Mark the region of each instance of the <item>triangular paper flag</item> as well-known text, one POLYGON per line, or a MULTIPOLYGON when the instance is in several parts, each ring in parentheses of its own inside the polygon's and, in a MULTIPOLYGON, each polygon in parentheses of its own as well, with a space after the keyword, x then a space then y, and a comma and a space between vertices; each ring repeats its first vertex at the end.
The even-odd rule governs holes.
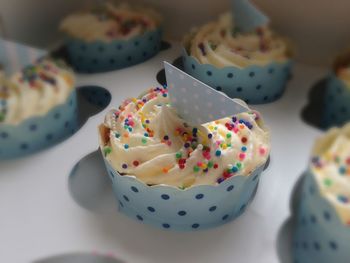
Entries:
POLYGON ((251 3, 247 0, 231 0, 234 23, 235 27, 238 31, 245 32, 249 32, 261 26, 265 25, 269 22, 269 18, 266 16, 251 3))
POLYGON ((0 68, 2 67, 5 73, 10 75, 33 63, 38 59, 44 56, 48 53, 47 51, 31 47, 21 44, 6 40, 0 38, 0 68))
POLYGON ((250 110, 239 101, 230 98, 223 93, 219 92, 184 72, 170 64, 164 61, 165 72, 168 88, 169 97, 172 104, 176 109, 179 115, 189 122, 196 125, 205 123, 223 118, 229 116, 248 111, 250 110))

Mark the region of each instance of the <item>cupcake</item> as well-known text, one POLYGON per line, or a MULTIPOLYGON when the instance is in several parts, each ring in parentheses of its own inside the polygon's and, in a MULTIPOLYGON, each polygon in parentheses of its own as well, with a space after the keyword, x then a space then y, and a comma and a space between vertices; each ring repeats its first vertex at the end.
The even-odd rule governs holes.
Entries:
POLYGON ((317 141, 313 151, 313 156, 310 162, 309 168, 304 179, 302 187, 302 193, 296 213, 297 213, 296 228, 294 234, 294 252, 295 262, 301 263, 312 262, 324 263, 333 262, 342 263, 349 262, 350 254, 348 247, 350 240, 350 130, 350 123, 342 128, 333 128, 317 141))
POLYGON ((76 96, 74 85, 74 74, 61 62, 45 58, 29 66, 7 78, 3 75, 0 79, 0 159, 21 156, 38 150, 53 144, 68 136, 72 132, 74 132, 77 125, 76 96))
POLYGON ((257 186, 258 180, 268 158, 270 150, 270 138, 259 114, 253 110, 197 126, 190 125, 177 114, 175 108, 171 106, 167 89, 158 87, 149 90, 138 98, 124 100, 118 110, 113 110, 108 113, 103 124, 99 126, 100 146, 113 186, 115 194, 122 212, 140 221, 159 227, 184 231, 188 230, 210 228, 224 223, 235 218, 243 212, 253 196, 257 186))
POLYGON ((281 96, 283 92, 290 73, 291 63, 290 59, 291 53, 288 44, 284 39, 277 35, 267 26, 262 26, 251 32, 246 33, 240 32, 235 28, 233 19, 231 14, 223 14, 217 21, 211 22, 197 29, 192 30, 190 34, 185 37, 183 58, 185 71, 200 80, 212 87, 227 94, 229 97, 242 99, 249 103, 257 104, 270 102, 275 100, 281 96))
POLYGON ((334 69, 332 73, 328 78, 326 90, 324 100, 324 124, 325 128, 332 126, 340 126, 344 124, 350 120, 350 109, 349 105, 350 99, 350 52, 340 55, 336 60, 334 64, 334 69))
POLYGON ((161 36, 161 18, 156 12, 150 9, 141 7, 132 7, 126 4, 121 4, 117 5, 110 3, 106 3, 98 8, 82 11, 68 16, 61 22, 60 29, 66 34, 66 44, 71 62, 77 71, 90 73, 97 72, 102 72, 126 67, 140 63, 154 56, 160 50, 161 36))

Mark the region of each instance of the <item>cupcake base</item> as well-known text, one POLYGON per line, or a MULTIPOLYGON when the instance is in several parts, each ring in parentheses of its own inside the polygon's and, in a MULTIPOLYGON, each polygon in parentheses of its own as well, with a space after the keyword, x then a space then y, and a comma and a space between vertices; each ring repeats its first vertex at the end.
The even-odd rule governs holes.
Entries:
POLYGON ((215 227, 226 223, 234 219, 243 213, 253 198, 257 187, 260 176, 264 166, 260 167, 249 176, 238 176, 228 179, 216 186, 196 186, 183 190, 173 187, 162 185, 152 186, 148 186, 138 180, 134 177, 121 175, 114 170, 105 159, 105 164, 112 182, 115 196, 118 201, 120 211, 128 216, 141 222, 161 228, 179 231, 187 231, 205 229, 215 227))
POLYGON ((65 103, 55 107, 46 114, 42 116, 34 117, 28 119, 16 125, 12 125, 0 124, 0 159, 7 159, 21 157, 51 146, 59 142, 68 137, 76 131, 78 127, 78 118, 76 90, 74 90, 65 103))
POLYGON ((186 50, 183 50, 183 58, 184 70, 189 74, 217 90, 225 93, 231 98, 239 98, 250 104, 259 104, 268 103, 276 100, 281 97, 284 92, 288 80, 289 80, 292 64, 289 60, 283 63, 271 63, 265 66, 250 66, 242 69, 234 67, 230 67, 218 68, 209 64, 202 64, 195 58, 188 55, 186 50))
POLYGON ((324 100, 324 123, 326 128, 333 126, 341 126, 350 120, 350 90, 343 81, 333 74, 329 78, 327 84, 324 100))
POLYGON ((302 194, 296 216, 296 224, 294 234, 293 248, 294 262, 301 263, 328 263, 332 262, 343 263, 348 263, 350 256, 349 246, 350 242, 350 228, 346 226, 340 221, 336 212, 329 202, 320 195, 317 184, 311 172, 308 172, 303 183, 302 194))
POLYGON ((109 42, 98 41, 88 42, 73 38, 67 38, 66 43, 70 61, 76 71, 83 73, 93 73, 104 72, 123 68, 131 66, 145 61, 156 55, 160 51, 161 43, 162 31, 159 29, 147 32, 143 35, 137 36, 127 40, 116 40, 109 42))

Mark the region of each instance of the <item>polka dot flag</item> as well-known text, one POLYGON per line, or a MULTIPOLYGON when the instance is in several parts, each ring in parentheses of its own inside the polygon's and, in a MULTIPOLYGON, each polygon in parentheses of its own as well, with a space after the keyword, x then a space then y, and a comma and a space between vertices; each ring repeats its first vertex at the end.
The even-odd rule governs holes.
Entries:
POLYGON ((172 104, 176 109, 179 115, 191 124, 201 124, 220 119, 229 116, 248 111, 249 109, 241 101, 229 98, 223 93, 219 92, 170 64, 166 62, 164 62, 166 77, 168 85, 169 96, 172 104))
POLYGON ((20 70, 24 67, 31 64, 36 60, 46 55, 47 51, 28 46, 10 41, 6 40, 0 38, 0 68, 3 68, 6 74, 12 74, 20 70))

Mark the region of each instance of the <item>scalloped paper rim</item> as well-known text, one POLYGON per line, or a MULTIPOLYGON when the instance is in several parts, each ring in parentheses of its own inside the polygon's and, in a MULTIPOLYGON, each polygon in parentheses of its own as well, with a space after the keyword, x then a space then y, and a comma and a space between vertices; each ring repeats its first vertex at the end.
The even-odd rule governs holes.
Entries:
MULTIPOLYGON (((0 124, 0 132, 3 132, 11 134, 13 131, 17 131, 21 130, 26 134, 28 134, 27 130, 30 123, 44 124, 43 126, 45 127, 45 123, 47 119, 50 116, 54 115, 55 112, 59 112, 63 111, 67 107, 69 107, 71 100, 73 104, 77 105, 77 90, 74 88, 64 103, 57 105, 48 111, 46 114, 34 116, 26 119, 16 124, 0 124)), ((64 136, 58 140, 53 140, 52 142, 42 146, 37 146, 36 150, 31 150, 22 154, 18 154, 14 155, 0 157, 0 160, 4 160, 16 158, 34 153, 52 146, 56 144, 60 141, 64 139, 64 136)), ((69 120, 76 119, 76 123, 72 125, 76 125, 78 121, 78 112, 75 112, 74 115, 70 116, 69 120)), ((63 131, 62 134, 66 134, 63 131)))
POLYGON ((264 165, 258 167, 248 176, 234 176, 217 185, 197 185, 184 189, 167 185, 156 185, 150 186, 141 181, 134 176, 126 175, 122 175, 111 166, 102 153, 107 171, 112 183, 114 195, 118 202, 120 211, 133 219, 137 219, 143 223, 157 227, 169 229, 171 225, 171 230, 182 231, 202 230, 215 227, 230 222, 242 214, 254 198, 260 177, 264 169, 264 165), (174 212, 183 210, 188 212, 185 218, 175 213, 174 212), (214 207, 215 212, 211 213, 210 207, 214 207), (203 201, 198 201, 204 197, 203 201), (149 206, 154 210, 149 210, 149 206))
MULTIPOLYGON (((68 50, 68 53, 71 63, 78 72, 85 73, 98 73, 106 72, 114 70, 122 69, 127 67, 139 64, 144 62, 155 56, 160 51, 163 32, 162 27, 157 28, 143 33, 144 34, 134 36, 129 39, 119 39, 108 41, 98 40, 86 41, 82 39, 69 35, 66 36, 64 46, 66 46, 68 50), (115 66, 111 65, 108 69, 100 70, 97 66, 94 70, 92 66, 91 72, 86 69, 79 69, 78 64, 74 62, 74 52, 70 50, 70 44, 77 42, 87 45, 105 46, 124 46, 133 47, 133 51, 139 50, 139 47, 134 45, 135 42, 140 41, 140 42, 151 37, 153 37, 152 43, 153 47, 156 44, 158 48, 155 50, 151 50, 150 54, 142 59, 131 62, 125 61, 122 65, 116 64, 115 66)), ((123 53, 123 51, 119 51, 117 48, 110 57, 117 56, 123 53)))

